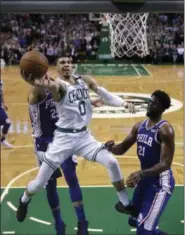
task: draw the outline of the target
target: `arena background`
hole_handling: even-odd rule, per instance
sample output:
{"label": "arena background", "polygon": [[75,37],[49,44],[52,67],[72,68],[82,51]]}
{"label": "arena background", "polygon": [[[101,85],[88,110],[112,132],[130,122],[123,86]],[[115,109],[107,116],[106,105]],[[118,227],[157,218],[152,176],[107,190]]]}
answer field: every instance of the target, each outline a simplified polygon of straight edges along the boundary
{"label": "arena background", "polygon": [[[3,15],[0,25],[11,27],[13,36],[1,47],[1,64],[7,64],[1,74],[4,84],[4,95],[9,108],[8,114],[12,123],[8,140],[15,146],[12,150],[1,148],[1,234],[54,234],[52,217],[46,199],[44,189],[35,197],[32,203],[27,220],[22,224],[16,222],[15,213],[19,196],[29,180],[33,178],[38,170],[33,152],[33,145],[28,114],[27,98],[29,87],[20,77],[18,64],[21,57],[25,52],[33,49],[43,52],[48,58],[51,65],[49,70],[52,75],[56,76],[55,62],[58,57],[65,56],[73,57],[76,73],[93,75],[97,81],[112,92],[115,92],[124,99],[133,101],[136,106],[136,113],[130,114],[127,110],[105,106],[94,110],[94,115],[90,127],[95,137],[102,142],[113,139],[119,143],[129,132],[134,123],[145,118],[147,100],[152,92],[157,89],[165,90],[173,98],[172,107],[164,116],[174,127],[176,135],[176,150],[173,165],[173,169],[176,182],[176,189],[167,209],[162,217],[159,227],[171,234],[183,235],[184,217],[183,211],[184,205],[184,187],[183,174],[184,164],[183,160],[184,150],[183,138],[184,134],[183,127],[183,111],[184,45],[184,23],[183,14],[150,14],[147,30],[150,55],[142,59],[135,56],[131,58],[111,59],[108,27],[99,23],[99,15],[92,14],[74,15],[33,15],[27,14]],[[94,163],[89,163],[79,158],[78,174],[80,182],[83,187],[83,192],[86,212],[90,223],[90,234],[135,234],[135,230],[127,225],[127,216],[119,214],[114,210],[114,205],[117,199],[114,190],[110,185],[109,179],[105,169]],[[75,234],[76,220],[64,179],[58,181],[62,212],[67,226],[67,234]],[[136,156],[136,150],[135,146],[123,156],[118,156],[125,179],[132,172],[139,169],[139,163]],[[129,195],[132,196],[132,190],[129,190]]]}

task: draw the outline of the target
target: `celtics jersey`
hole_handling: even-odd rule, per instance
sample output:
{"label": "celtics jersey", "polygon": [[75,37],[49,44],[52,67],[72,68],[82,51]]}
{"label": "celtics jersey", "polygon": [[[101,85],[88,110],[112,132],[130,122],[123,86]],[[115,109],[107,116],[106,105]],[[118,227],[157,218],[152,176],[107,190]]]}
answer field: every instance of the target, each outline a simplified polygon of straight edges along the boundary
{"label": "celtics jersey", "polygon": [[[56,126],[63,128],[67,128],[80,129],[88,125],[92,117],[92,108],[90,99],[88,86],[86,84],[80,76],[74,76],[75,84],[71,84],[67,82],[62,80],[62,83],[65,84],[66,88],[66,94],[64,98],[59,102],[56,102],[56,105],[58,113],[59,119],[56,124]],[[57,79],[60,80],[60,78]]]}

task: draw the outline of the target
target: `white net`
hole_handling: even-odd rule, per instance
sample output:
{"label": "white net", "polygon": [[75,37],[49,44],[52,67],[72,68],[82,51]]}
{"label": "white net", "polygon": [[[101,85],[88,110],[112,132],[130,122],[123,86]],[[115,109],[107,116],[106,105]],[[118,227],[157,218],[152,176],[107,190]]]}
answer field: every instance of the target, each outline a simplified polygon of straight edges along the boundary
{"label": "white net", "polygon": [[113,57],[120,57],[118,58],[125,56],[131,57],[134,55],[141,57],[148,55],[147,33],[146,30],[147,25],[148,13],[130,13],[120,14],[106,13],[108,14],[104,14],[104,18],[105,18],[109,25],[110,34],[111,48],[111,53]]}

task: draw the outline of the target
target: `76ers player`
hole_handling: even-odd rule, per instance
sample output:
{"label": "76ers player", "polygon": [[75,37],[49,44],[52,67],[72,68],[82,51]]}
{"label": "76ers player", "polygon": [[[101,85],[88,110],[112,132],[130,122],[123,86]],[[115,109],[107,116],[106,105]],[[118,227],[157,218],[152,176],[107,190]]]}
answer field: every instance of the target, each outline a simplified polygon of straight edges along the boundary
{"label": "76ers player", "polygon": [[7,148],[13,148],[13,147],[10,143],[6,141],[6,136],[7,138],[8,131],[11,125],[11,123],[7,115],[6,110],[8,110],[8,108],[4,101],[3,88],[3,83],[1,79],[0,77],[0,127],[2,127],[2,133],[0,129],[1,139],[0,138],[1,143],[0,144],[5,146]]}
{"label": "76ers player", "polygon": [[[56,128],[55,124],[58,120],[58,116],[55,103],[52,98],[51,92],[45,89],[32,87],[29,96],[29,111],[33,130],[33,134],[35,141],[35,154],[36,154],[39,166],[40,166],[43,160],[39,155],[39,151],[46,152],[48,145],[53,139],[53,135]],[[76,162],[74,157],[70,157],[61,165],[66,181],[69,186],[69,190],[70,194],[78,219],[78,235],[82,234],[84,235],[88,234],[88,224],[86,220],[82,199],[82,193],[79,185],[78,180],[76,173]],[[57,191],[57,178],[61,176],[60,168],[58,168],[48,182],[46,186],[46,190],[48,202],[51,208],[53,216],[55,220],[55,227],[57,235],[64,235],[65,233],[66,226],[63,221],[60,210],[59,201],[59,197]]]}
{"label": "76ers player", "polygon": [[27,76],[26,81],[34,86],[46,88],[50,90],[53,98],[56,102],[59,118],[58,122],[56,124],[57,127],[55,131],[53,142],[49,146],[47,152],[43,155],[44,160],[40,168],[36,179],[28,184],[28,186],[20,200],[17,216],[25,219],[30,198],[43,187],[57,168],[67,159],[74,154],[80,156],[82,156],[91,161],[97,162],[103,165],[107,168],[111,181],[116,189],[119,200],[122,206],[122,212],[134,214],[134,208],[130,204],[125,187],[121,171],[117,159],[112,156],[112,154],[105,149],[103,144],[97,141],[91,134],[87,127],[92,117],[92,109],[89,94],[89,88],[98,94],[98,96],[104,99],[107,104],[114,106],[123,106],[124,102],[121,98],[110,93],[104,88],[98,85],[94,79],[89,77],[76,77],[72,76],[72,65],[70,59],[66,57],[58,60],[58,71],[60,75],[61,70],[66,73],[62,76],[60,76],[60,80],[55,81],[47,76],[39,79],[36,79],[31,76]]}
{"label": "76ers player", "polygon": [[141,170],[133,173],[129,176],[126,183],[128,187],[132,187],[136,186],[132,201],[137,210],[138,214],[137,218],[129,217],[129,224],[132,226],[137,227],[137,235],[164,235],[167,234],[157,229],[156,228],[159,222],[159,219],[165,208],[173,192],[175,183],[171,168],[172,161],[173,159],[175,146],[174,139],[174,131],[171,125],[166,121],[162,119],[163,112],[170,107],[170,97],[164,91],[157,90],[152,95],[148,105],[147,112],[148,119],[137,123],[132,129],[131,133],[124,139],[122,143],[115,145],[113,140],[106,143],[106,147],[113,153],[117,155],[123,154],[137,141],[137,152],[141,165]]}
{"label": "76ers player", "polygon": [[[1,141],[0,145],[1,144],[8,148],[13,148],[13,146],[9,143],[6,140],[6,136],[7,138],[8,131],[11,125],[11,123],[7,115],[6,110],[8,110],[8,108],[4,101],[3,88],[3,83],[0,76],[0,128],[2,127],[2,133],[0,129],[0,134],[1,138],[0,141]],[[10,38],[12,34],[12,30],[10,27],[4,26],[0,27],[0,48],[4,44],[6,40]],[[0,73],[2,76],[2,69],[4,69],[3,65],[1,63],[0,68]]]}

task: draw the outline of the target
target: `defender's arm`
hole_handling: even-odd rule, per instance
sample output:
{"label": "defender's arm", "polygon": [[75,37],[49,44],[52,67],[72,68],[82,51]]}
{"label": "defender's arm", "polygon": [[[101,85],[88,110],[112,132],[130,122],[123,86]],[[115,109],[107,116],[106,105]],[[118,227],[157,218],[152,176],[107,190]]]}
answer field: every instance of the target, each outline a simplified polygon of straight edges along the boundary
{"label": "defender's arm", "polygon": [[[137,135],[138,129],[141,123],[142,122],[138,122],[138,123],[134,125],[129,135],[119,144],[108,147],[109,151],[110,151],[114,154],[117,155],[121,155],[128,151],[129,148],[135,143],[137,139]],[[104,145],[106,146],[108,143],[108,142]]]}
{"label": "defender's arm", "polygon": [[30,89],[29,95],[28,97],[28,101],[30,105],[34,105],[38,103],[39,99],[39,96],[43,94],[44,93],[44,89],[43,88],[33,87],[33,85]]}

